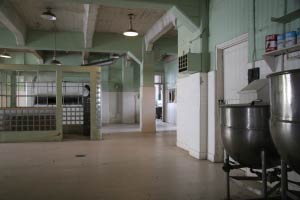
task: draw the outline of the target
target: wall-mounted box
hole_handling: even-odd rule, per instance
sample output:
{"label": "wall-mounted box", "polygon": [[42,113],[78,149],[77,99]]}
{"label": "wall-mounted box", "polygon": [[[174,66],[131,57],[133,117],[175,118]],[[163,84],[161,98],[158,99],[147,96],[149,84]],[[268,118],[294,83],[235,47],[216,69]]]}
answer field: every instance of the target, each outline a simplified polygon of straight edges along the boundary
{"label": "wall-mounted box", "polygon": [[179,57],[178,59],[179,69],[179,73],[192,73],[201,72],[202,61],[202,57],[201,53],[188,53],[184,55]]}

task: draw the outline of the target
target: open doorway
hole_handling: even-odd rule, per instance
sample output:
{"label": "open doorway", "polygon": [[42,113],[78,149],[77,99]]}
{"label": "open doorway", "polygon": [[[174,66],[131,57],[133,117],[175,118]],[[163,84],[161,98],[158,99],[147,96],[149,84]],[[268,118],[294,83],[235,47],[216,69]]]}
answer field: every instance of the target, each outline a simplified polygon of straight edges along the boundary
{"label": "open doorway", "polygon": [[154,77],[155,95],[155,106],[156,120],[164,121],[163,118],[164,120],[163,106],[164,108],[163,100],[164,102],[163,96],[164,92],[163,87],[162,75],[155,75]]}
{"label": "open doorway", "polygon": [[63,125],[63,131],[64,139],[90,139],[90,73],[68,72],[63,72],[62,93]]}
{"label": "open doorway", "polygon": [[[167,69],[164,73],[156,74],[154,78],[155,92],[155,100],[156,122],[156,128],[157,132],[174,131],[176,131],[176,117],[177,119],[176,113],[177,115],[176,108],[176,75],[177,73],[172,74],[172,70],[168,72],[168,67],[166,64],[165,68]],[[174,72],[177,68],[175,67],[169,66],[171,67],[169,68],[175,68]],[[175,58],[174,66],[175,66],[176,60]]]}

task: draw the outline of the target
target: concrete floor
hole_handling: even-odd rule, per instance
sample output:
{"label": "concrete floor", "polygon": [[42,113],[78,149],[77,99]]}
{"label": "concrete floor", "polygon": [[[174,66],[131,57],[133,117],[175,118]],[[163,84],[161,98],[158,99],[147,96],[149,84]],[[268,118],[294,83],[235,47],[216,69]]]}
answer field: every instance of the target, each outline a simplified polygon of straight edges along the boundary
{"label": "concrete floor", "polygon": [[[106,124],[108,125],[104,125],[101,130],[103,134],[114,133],[134,133],[132,132],[138,133],[140,130],[139,124]],[[160,120],[156,120],[156,130],[157,132],[176,131],[176,125],[163,122]]]}
{"label": "concrete floor", "polygon": [[[194,159],[175,146],[176,136],[174,132],[165,132],[164,134],[146,135],[127,133],[107,135],[103,141],[70,141],[46,143],[32,143],[0,144],[0,200],[112,200],[215,200],[224,199],[225,185],[224,173],[221,168],[221,164],[213,164],[207,161],[201,161]],[[247,191],[233,184],[233,200],[251,196]]]}

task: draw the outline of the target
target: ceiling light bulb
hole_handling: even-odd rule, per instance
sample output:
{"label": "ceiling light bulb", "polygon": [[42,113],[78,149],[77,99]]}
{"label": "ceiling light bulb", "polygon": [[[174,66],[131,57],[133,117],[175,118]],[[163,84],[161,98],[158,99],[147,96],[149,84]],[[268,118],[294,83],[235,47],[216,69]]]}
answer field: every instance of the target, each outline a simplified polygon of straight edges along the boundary
{"label": "ceiling light bulb", "polygon": [[123,34],[124,36],[133,37],[140,35],[138,33],[138,32],[133,29],[133,25],[132,21],[134,16],[134,14],[129,14],[128,17],[129,15],[130,26],[129,30],[125,31]]}
{"label": "ceiling light bulb", "polygon": [[51,8],[47,8],[47,11],[46,11],[41,14],[41,18],[46,19],[44,20],[55,21],[57,19],[56,15],[51,12]]}
{"label": "ceiling light bulb", "polygon": [[138,36],[138,32],[134,31],[136,30],[131,29],[129,30],[124,32],[123,34],[124,36],[133,37]]}

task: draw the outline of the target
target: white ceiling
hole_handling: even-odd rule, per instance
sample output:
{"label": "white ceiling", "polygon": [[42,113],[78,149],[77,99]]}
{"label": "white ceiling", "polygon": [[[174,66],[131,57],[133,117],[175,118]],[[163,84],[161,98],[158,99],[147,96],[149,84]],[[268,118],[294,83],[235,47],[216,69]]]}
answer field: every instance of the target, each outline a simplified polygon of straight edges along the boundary
{"label": "white ceiling", "polygon": [[[82,32],[83,28],[83,21],[84,9],[83,4],[64,2],[45,0],[10,0],[18,13],[30,29],[39,30],[53,30],[54,26],[53,22],[43,20],[40,16],[41,13],[45,11],[47,7],[53,8],[52,11],[57,17],[56,26],[59,31],[63,31]],[[95,32],[103,32],[120,33],[120,34],[129,28],[129,23],[128,14],[132,13],[136,15],[133,21],[134,28],[143,35],[148,31],[151,27],[165,12],[164,10],[144,9],[131,9],[99,6]]]}

